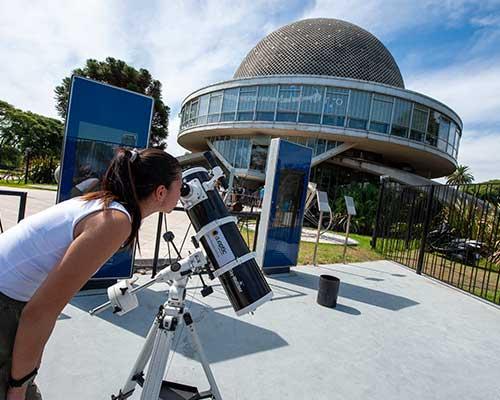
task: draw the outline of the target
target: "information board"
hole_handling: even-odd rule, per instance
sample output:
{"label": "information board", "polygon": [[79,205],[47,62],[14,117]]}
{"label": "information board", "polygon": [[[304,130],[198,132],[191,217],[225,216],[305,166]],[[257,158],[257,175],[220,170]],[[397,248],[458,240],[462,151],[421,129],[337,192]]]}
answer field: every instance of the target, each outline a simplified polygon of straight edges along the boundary
{"label": "information board", "polygon": [[344,196],[348,215],[355,216],[356,214],[355,206],[353,198],[349,196]]}
{"label": "information board", "polygon": [[301,234],[312,155],[312,151],[310,148],[276,138],[271,140],[267,162],[266,178],[260,223],[259,227],[257,245],[257,261],[266,274],[289,272],[289,267],[297,264],[298,253]]}
{"label": "information board", "polygon": [[[78,76],[73,76],[72,80],[68,105],[61,165],[61,169],[57,197],[58,202],[99,189],[101,179],[118,147],[144,148],[148,146],[154,101],[151,97]],[[133,267],[133,250],[127,249],[118,252],[110,258],[100,270],[94,275],[93,279],[113,279],[131,277]]]}
{"label": "information board", "polygon": [[331,210],[328,199],[328,196],[326,192],[322,191],[317,191],[318,203],[318,208],[320,212],[329,213]]}

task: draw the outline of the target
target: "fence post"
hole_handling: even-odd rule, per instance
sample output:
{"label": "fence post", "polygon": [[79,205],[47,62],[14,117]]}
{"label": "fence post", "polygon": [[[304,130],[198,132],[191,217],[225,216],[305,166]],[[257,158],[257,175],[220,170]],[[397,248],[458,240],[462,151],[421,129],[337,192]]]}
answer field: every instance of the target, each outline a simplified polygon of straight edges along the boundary
{"label": "fence post", "polygon": [[415,193],[412,189],[409,189],[409,193],[411,194],[411,198],[410,207],[408,214],[407,229],[405,241],[405,247],[407,251],[409,247],[409,243],[411,239],[412,231],[413,219],[414,215]]}
{"label": "fence post", "polygon": [[428,194],[426,211],[424,224],[419,252],[419,256],[417,264],[416,273],[420,275],[422,272],[423,263],[424,259],[426,244],[427,237],[429,229],[430,220],[431,216],[433,199],[435,185],[431,185],[429,189],[429,194]]}
{"label": "fence post", "polygon": [[381,176],[380,179],[380,185],[379,192],[377,209],[376,211],[375,224],[374,224],[372,236],[370,244],[371,244],[371,248],[375,249],[376,248],[376,244],[378,233],[378,227],[380,223],[381,212],[383,195],[384,195],[385,184],[386,180],[385,177]]}
{"label": "fence post", "polygon": [[26,203],[27,197],[27,192],[24,192],[20,193],[20,199],[18,215],[18,223],[23,219],[25,218]]}

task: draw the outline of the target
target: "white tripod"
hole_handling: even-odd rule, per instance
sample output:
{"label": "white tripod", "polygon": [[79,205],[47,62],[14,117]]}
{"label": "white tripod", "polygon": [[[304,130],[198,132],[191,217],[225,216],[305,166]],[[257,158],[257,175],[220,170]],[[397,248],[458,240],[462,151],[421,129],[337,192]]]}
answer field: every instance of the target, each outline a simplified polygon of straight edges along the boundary
{"label": "white tripod", "polygon": [[[119,390],[118,395],[112,395],[111,400],[122,400],[131,396],[137,384],[143,386],[140,400],[188,400],[207,399],[222,400],[221,396],[195,328],[194,322],[189,312],[185,308],[186,285],[190,276],[201,271],[207,263],[204,255],[200,250],[184,259],[179,261],[160,271],[152,281],[133,289],[129,281],[122,281],[108,289],[109,302],[89,312],[94,314],[112,306],[115,313],[122,315],[137,307],[138,303],[135,293],[157,282],[168,282],[170,286],[167,301],[160,307],[154,322],[148,333],[146,340],[124,386]],[[209,390],[199,393],[196,387],[171,382],[163,381],[167,363],[176,331],[184,323],[189,332],[210,386]],[[149,360],[148,372],[143,373]]]}

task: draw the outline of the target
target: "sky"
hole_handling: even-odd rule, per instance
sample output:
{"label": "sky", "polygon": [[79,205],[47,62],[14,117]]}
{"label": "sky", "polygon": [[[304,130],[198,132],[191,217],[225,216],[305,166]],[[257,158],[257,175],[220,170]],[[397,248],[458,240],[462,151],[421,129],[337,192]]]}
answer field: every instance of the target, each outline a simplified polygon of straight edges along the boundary
{"label": "sky", "polygon": [[394,56],[403,76],[406,88],[425,94],[448,105],[462,117],[464,126],[458,162],[469,166],[477,182],[500,177],[500,0],[418,0],[282,0],[214,1],[166,0],[93,0],[79,1],[33,0],[28,2],[0,0],[0,99],[22,109],[57,118],[53,90],[74,68],[82,67],[89,58],[103,60],[109,56],[123,60],[136,68],[147,68],[163,85],[163,101],[171,107],[168,146],[167,150],[174,155],[184,154],[185,150],[177,144],[180,104],[189,93],[209,84],[230,79],[246,54],[266,35],[284,25],[301,19],[319,17],[342,19],[360,26],[378,37]]}

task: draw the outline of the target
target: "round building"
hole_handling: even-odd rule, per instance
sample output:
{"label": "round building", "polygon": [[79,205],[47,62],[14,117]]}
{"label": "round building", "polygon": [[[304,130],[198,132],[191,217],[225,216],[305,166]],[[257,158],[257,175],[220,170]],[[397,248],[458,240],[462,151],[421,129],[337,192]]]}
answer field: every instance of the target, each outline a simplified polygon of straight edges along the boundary
{"label": "round building", "polygon": [[318,18],[303,20],[286,25],[265,37],[246,56],[231,80],[213,84],[189,94],[182,103],[181,120],[178,143],[194,153],[211,149],[219,159],[233,174],[251,185],[253,181],[263,182],[268,147],[271,139],[278,137],[310,147],[313,151],[311,180],[327,191],[331,191],[333,186],[354,181],[378,180],[379,175],[388,175],[402,183],[417,184],[452,173],[455,169],[463,122],[454,111],[444,104],[425,95],[406,89],[399,68],[390,52],[374,35],[353,24],[336,19]]}

